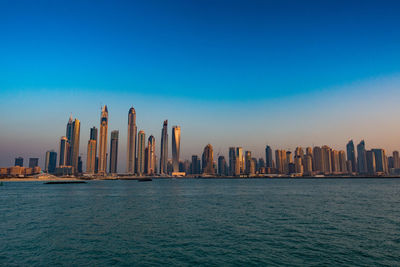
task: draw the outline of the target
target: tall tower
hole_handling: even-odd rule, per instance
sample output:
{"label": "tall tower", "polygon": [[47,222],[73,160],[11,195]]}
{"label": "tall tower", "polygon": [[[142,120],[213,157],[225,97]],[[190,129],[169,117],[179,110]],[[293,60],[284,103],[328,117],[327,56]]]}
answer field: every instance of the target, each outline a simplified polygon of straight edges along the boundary
{"label": "tall tower", "polygon": [[148,148],[147,169],[147,173],[152,175],[153,174],[155,173],[156,155],[155,152],[155,139],[153,135],[151,135],[148,139]]}
{"label": "tall tower", "polygon": [[172,131],[172,154],[173,172],[179,172],[179,164],[180,148],[180,144],[181,130],[180,126],[173,126]]}
{"label": "tall tower", "polygon": [[66,152],[66,159],[65,166],[72,166],[72,150],[71,152],[72,146],[73,127],[73,119],[71,114],[66,127],[66,136],[68,144],[68,149]]}
{"label": "tall tower", "polygon": [[272,168],[273,166],[273,160],[272,151],[271,147],[267,145],[265,149],[266,159],[266,168]]}
{"label": "tall tower", "polygon": [[126,172],[130,174],[135,174],[136,149],[137,128],[136,123],[136,114],[135,110],[132,106],[129,110],[128,117],[128,129],[127,150],[127,159]]}
{"label": "tall tower", "polygon": [[351,140],[347,143],[346,147],[347,151],[347,160],[351,162],[351,170],[348,170],[349,173],[358,171],[357,170],[356,159],[355,153],[355,149],[353,140]]}
{"label": "tall tower", "polygon": [[[90,140],[96,141],[93,143],[92,141],[92,146],[94,143],[95,148],[94,149],[94,154],[92,153],[94,157],[94,162],[93,169],[92,173],[97,173],[98,171],[98,158],[97,153],[98,135],[98,130],[94,125],[90,130]],[[89,158],[89,154],[88,152],[88,156]]]}
{"label": "tall tower", "polygon": [[118,145],[119,131],[117,130],[115,130],[111,132],[110,152],[110,160],[109,173],[117,173],[117,168],[118,150]]}
{"label": "tall tower", "polygon": [[168,157],[168,120],[165,120],[163,124],[163,126],[161,136],[161,146],[160,165],[160,174],[166,174],[168,173],[167,169]]}
{"label": "tall tower", "polygon": [[244,163],[244,156],[242,147],[237,147],[236,150],[236,157],[239,161],[239,163],[240,173],[244,173],[245,168]]}
{"label": "tall tower", "polygon": [[56,168],[57,154],[55,151],[48,151],[46,152],[45,163],[45,172],[50,173],[54,173]]}
{"label": "tall tower", "polygon": [[213,148],[211,144],[209,144],[204,148],[203,157],[202,155],[203,163],[203,173],[206,174],[214,174],[213,157]]}
{"label": "tall tower", "polygon": [[80,134],[80,122],[79,120],[75,118],[73,125],[72,135],[70,147],[71,155],[71,164],[74,168],[75,175],[77,172],[78,174],[78,162],[79,154]]}
{"label": "tall tower", "polygon": [[98,172],[103,175],[106,174],[107,160],[107,141],[108,121],[108,112],[106,104],[102,109],[100,122],[100,126],[99,147],[99,168]]}
{"label": "tall tower", "polygon": [[137,171],[138,175],[140,175],[144,174],[145,170],[145,133],[142,129],[138,134],[138,162]]}
{"label": "tall tower", "polygon": [[234,147],[229,147],[229,175],[233,176],[236,175],[235,171],[236,163],[236,148]]}
{"label": "tall tower", "polygon": [[67,166],[68,164],[68,162],[69,144],[67,137],[63,136],[60,140],[60,149],[59,154],[60,152],[59,161],[59,166]]}
{"label": "tall tower", "polygon": [[96,152],[97,142],[98,141],[90,139],[88,142],[87,155],[86,168],[86,172],[91,174],[95,173],[96,156]]}
{"label": "tall tower", "polygon": [[365,143],[363,139],[357,146],[357,150],[358,158],[357,156],[358,171],[360,174],[364,174],[367,173],[366,155]]}

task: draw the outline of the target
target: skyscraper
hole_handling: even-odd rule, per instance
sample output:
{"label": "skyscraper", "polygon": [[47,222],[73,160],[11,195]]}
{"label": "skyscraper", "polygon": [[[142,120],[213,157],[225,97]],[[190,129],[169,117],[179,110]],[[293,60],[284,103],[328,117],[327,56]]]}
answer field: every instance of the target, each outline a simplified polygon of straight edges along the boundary
{"label": "skyscraper", "polygon": [[78,173],[79,154],[80,134],[80,122],[79,120],[75,118],[72,125],[72,135],[70,145],[71,160],[71,164],[74,168],[75,175],[77,173]]}
{"label": "skyscraper", "polygon": [[73,121],[72,114],[71,114],[66,127],[66,137],[68,141],[67,151],[66,158],[66,166],[72,166],[72,151],[73,147],[72,145],[73,127]]}
{"label": "skyscraper", "polygon": [[69,143],[67,137],[63,136],[60,140],[59,162],[59,166],[68,166],[68,159],[69,147]]}
{"label": "skyscraper", "polygon": [[387,166],[385,151],[384,149],[372,149],[373,154],[374,152],[376,167],[376,172],[379,173],[386,173],[387,171],[386,164]]}
{"label": "skyscraper", "polygon": [[341,173],[340,163],[339,152],[339,151],[332,149],[331,152],[331,159],[332,173],[337,174]]}
{"label": "skyscraper", "polygon": [[218,174],[222,176],[228,175],[227,174],[227,166],[226,161],[224,156],[219,156],[218,159]]}
{"label": "skyscraper", "polygon": [[13,166],[18,166],[23,167],[23,158],[22,157],[19,157],[15,158],[15,165]]}
{"label": "skyscraper", "polygon": [[323,155],[321,147],[316,146],[316,147],[313,148],[313,169],[317,175],[325,172],[324,166],[324,155]]}
{"label": "skyscraper", "polygon": [[46,152],[45,163],[45,172],[50,173],[54,173],[56,168],[57,160],[57,153],[53,151],[48,151]]}
{"label": "skyscraper", "polygon": [[203,173],[206,174],[214,174],[213,157],[213,148],[211,144],[208,144],[204,149],[202,159],[203,157]]}
{"label": "skyscraper", "polygon": [[109,173],[117,173],[117,169],[118,153],[118,147],[119,131],[117,130],[115,130],[111,132],[110,151],[110,160]]}
{"label": "skyscraper", "polygon": [[148,148],[147,163],[147,173],[151,175],[153,175],[155,172],[156,159],[155,148],[155,139],[153,135],[150,135],[149,139],[148,137],[148,145],[147,150]]}
{"label": "skyscraper", "polygon": [[192,155],[192,164],[191,162],[192,168],[191,173],[194,174],[200,174],[201,172],[201,168],[200,164],[201,166],[200,160],[197,155]]}
{"label": "skyscraper", "polygon": [[138,162],[137,171],[138,175],[141,175],[145,173],[145,152],[146,144],[145,146],[146,141],[145,137],[145,133],[142,129],[138,134]]}
{"label": "skyscraper", "polygon": [[266,156],[265,167],[268,168],[273,168],[273,160],[272,151],[271,147],[267,145],[265,150]]}
{"label": "skyscraper", "polygon": [[108,110],[106,104],[102,109],[101,113],[100,124],[99,148],[99,167],[98,165],[99,171],[98,169],[99,174],[104,175],[106,174],[107,162],[107,142],[108,122]]}
{"label": "skyscraper", "polygon": [[366,157],[367,169],[367,173],[370,175],[374,175],[376,171],[376,168],[375,155],[373,151],[369,150],[370,151],[366,151]]}
{"label": "skyscraper", "polygon": [[275,152],[276,168],[278,173],[281,174],[287,174],[288,170],[287,161],[286,156],[287,154],[285,150],[276,150]]}
{"label": "skyscraper", "polygon": [[366,158],[366,154],[365,143],[363,139],[357,146],[357,152],[358,156],[357,158],[358,172],[361,174],[366,174],[367,172]]}
{"label": "skyscraper", "polygon": [[236,148],[234,147],[230,147],[229,150],[229,175],[233,176],[234,175],[235,175],[236,156]]}
{"label": "skyscraper", "polygon": [[349,173],[358,171],[357,170],[356,159],[355,153],[355,149],[353,140],[350,140],[346,146],[347,152],[347,161],[348,159],[351,163],[352,170],[348,170]]}
{"label": "skyscraper", "polygon": [[332,172],[332,166],[331,153],[331,149],[329,146],[325,145],[321,147],[322,159],[323,164],[324,174],[331,174]]}
{"label": "skyscraper", "polygon": [[160,169],[160,174],[165,174],[167,173],[168,153],[168,120],[165,120],[163,124],[163,126],[161,136],[161,142]]}
{"label": "skyscraper", "polygon": [[127,151],[127,161],[126,172],[130,174],[135,174],[136,152],[137,129],[136,122],[136,114],[135,110],[132,106],[129,110],[128,117],[128,130]]}
{"label": "skyscraper", "polygon": [[86,168],[86,172],[91,174],[95,173],[96,157],[96,150],[97,144],[96,140],[90,139],[88,142],[87,155]]}
{"label": "skyscraper", "polygon": [[29,168],[33,168],[38,166],[39,158],[29,158]]}
{"label": "skyscraper", "polygon": [[393,168],[398,169],[396,168],[400,168],[400,161],[399,152],[397,151],[393,151]]}
{"label": "skyscraper", "polygon": [[[94,144],[95,145],[94,152],[92,150],[92,154],[91,156],[95,157],[94,158],[90,160],[94,160],[94,165],[89,167],[91,167],[90,173],[97,173],[98,171],[98,158],[97,153],[98,135],[98,130],[94,125],[90,130],[90,140],[94,140],[95,141]],[[89,159],[89,155],[88,153],[88,157]],[[93,141],[92,144],[90,145],[93,145]],[[89,144],[88,145],[89,147]]]}
{"label": "skyscraper", "polygon": [[252,159],[251,155],[251,151],[245,151],[245,170],[246,174],[250,174],[251,163]]}
{"label": "skyscraper", "polygon": [[236,159],[238,159],[239,163],[240,173],[244,173],[245,169],[244,156],[242,147],[237,147],[236,150]]}
{"label": "skyscraper", "polygon": [[173,171],[175,172],[179,172],[179,165],[180,147],[180,142],[181,130],[180,126],[173,126],[172,129],[172,153],[173,167]]}
{"label": "skyscraper", "polygon": [[344,174],[347,173],[348,173],[347,166],[346,155],[345,151],[341,150],[339,152],[340,171],[340,172]]}

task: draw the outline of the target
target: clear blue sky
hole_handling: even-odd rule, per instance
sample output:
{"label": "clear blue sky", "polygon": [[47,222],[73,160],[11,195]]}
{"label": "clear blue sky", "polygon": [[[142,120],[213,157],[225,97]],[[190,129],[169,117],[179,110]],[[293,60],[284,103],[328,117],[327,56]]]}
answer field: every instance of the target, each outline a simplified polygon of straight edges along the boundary
{"label": "clear blue sky", "polygon": [[367,145],[385,146],[389,150],[400,146],[398,139],[400,87],[400,34],[399,1],[15,1],[2,0],[0,4],[0,111],[2,115],[0,121],[0,165],[9,165],[17,155],[43,157],[47,149],[58,149],[58,138],[65,134],[65,124],[71,112],[82,121],[81,152],[85,155],[89,127],[99,124],[100,104],[108,104],[110,113],[110,130],[120,129],[120,170],[124,169],[127,112],[132,104],[138,112],[138,127],[155,136],[158,142],[163,119],[168,118],[172,124],[180,124],[182,128],[182,157],[200,153],[208,142],[213,144],[217,153],[227,153],[228,146],[242,146],[260,156],[266,143],[285,148],[325,143],[341,148],[348,138],[366,138]]}

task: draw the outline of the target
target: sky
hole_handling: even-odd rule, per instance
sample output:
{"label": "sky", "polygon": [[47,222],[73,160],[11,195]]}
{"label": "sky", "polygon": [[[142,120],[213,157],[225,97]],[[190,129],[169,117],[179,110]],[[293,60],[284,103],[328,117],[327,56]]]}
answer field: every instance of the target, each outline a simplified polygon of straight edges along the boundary
{"label": "sky", "polygon": [[109,112],[109,130],[120,130],[118,171],[125,170],[128,110],[132,106],[136,109],[138,129],[155,136],[158,155],[163,120],[168,119],[170,138],[172,125],[181,125],[181,159],[188,159],[194,154],[200,155],[208,143],[213,144],[215,156],[228,154],[229,146],[242,146],[244,150],[251,150],[256,157],[263,157],[266,143],[274,148],[293,149],[297,146],[329,145],[337,149],[343,149],[350,138],[357,142],[365,138],[367,148],[381,147],[390,152],[400,149],[400,106],[400,34],[399,1],[186,1],[35,1],[1,0],[0,8],[0,167],[13,165],[15,157],[40,157],[40,164],[43,168],[45,152],[50,149],[59,150],[59,138],[65,134],[65,127],[70,115],[81,120],[80,153],[85,162],[90,126],[100,127],[100,106],[107,104]]}

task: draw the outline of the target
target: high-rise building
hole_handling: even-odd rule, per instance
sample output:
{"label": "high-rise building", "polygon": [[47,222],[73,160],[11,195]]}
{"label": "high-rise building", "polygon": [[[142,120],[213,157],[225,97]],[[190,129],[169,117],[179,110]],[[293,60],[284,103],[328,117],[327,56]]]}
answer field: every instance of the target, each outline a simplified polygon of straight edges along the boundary
{"label": "high-rise building", "polygon": [[320,174],[325,172],[324,166],[325,168],[324,161],[324,155],[323,155],[321,147],[316,146],[316,147],[313,148],[313,169],[316,174]]}
{"label": "high-rise building", "polygon": [[367,173],[366,154],[365,143],[363,139],[357,146],[357,153],[358,157],[357,158],[358,172],[361,174],[365,174]]}
{"label": "high-rise building", "polygon": [[77,169],[79,174],[83,173],[83,164],[81,156],[78,156],[78,165]]}
{"label": "high-rise building", "polygon": [[87,155],[86,168],[86,172],[91,174],[95,173],[96,155],[97,141],[93,139],[90,139],[88,142]]}
{"label": "high-rise building", "polygon": [[180,148],[180,144],[181,130],[180,126],[173,126],[172,129],[172,153],[173,171],[175,172],[179,172],[179,164]]}
{"label": "high-rise building", "polygon": [[137,138],[138,144],[138,160],[137,171],[138,175],[143,175],[145,172],[145,154],[146,142],[145,133],[142,129],[138,134],[138,140]]}
{"label": "high-rise building", "polygon": [[160,163],[160,174],[165,174],[167,173],[168,153],[168,120],[165,120],[163,124],[163,126],[161,136],[161,144]]}
{"label": "high-rise building", "polygon": [[236,148],[234,147],[230,147],[229,150],[229,175],[233,176],[237,174],[235,172],[236,160]]}
{"label": "high-rise building", "polygon": [[245,172],[246,174],[250,174],[251,162],[252,162],[251,151],[245,151]]}
{"label": "high-rise building", "polygon": [[91,128],[90,129],[90,140],[95,140],[97,142],[98,133],[98,129],[94,126]]}
{"label": "high-rise building", "polygon": [[106,104],[102,109],[101,113],[100,124],[99,147],[99,161],[98,170],[99,174],[104,175],[106,174],[107,164],[107,144],[108,124],[108,110]]}
{"label": "high-rise building", "polygon": [[127,159],[126,172],[130,174],[134,174],[135,173],[136,153],[137,133],[136,118],[136,114],[135,110],[132,106],[129,110],[128,117],[128,129],[127,150]]}
{"label": "high-rise building", "polygon": [[349,173],[358,171],[357,170],[356,160],[355,149],[355,148],[353,140],[351,140],[347,143],[346,147],[347,151],[347,161],[348,159],[351,163],[352,170],[348,170]]}
{"label": "high-rise building", "polygon": [[38,165],[39,161],[39,158],[29,158],[29,168],[33,168],[38,166],[39,164]]}
{"label": "high-rise building", "polygon": [[383,149],[372,149],[373,154],[374,152],[376,167],[376,172],[379,173],[387,173],[387,163],[386,159],[385,150]]}
{"label": "high-rise building", "polygon": [[325,145],[321,147],[322,157],[324,167],[324,174],[331,174],[332,172],[332,166],[331,153],[331,149],[329,146]]}
{"label": "high-rise building", "polygon": [[243,148],[241,147],[237,147],[236,150],[236,157],[239,161],[239,163],[240,173],[244,173],[245,171],[245,164],[244,159]]}
{"label": "high-rise building", "polygon": [[74,168],[75,174],[78,172],[79,156],[80,133],[80,122],[79,120],[75,118],[72,125],[72,135],[70,143],[70,150],[71,160],[71,164]]}
{"label": "high-rise building", "polygon": [[55,173],[56,166],[57,162],[57,153],[54,151],[48,151],[46,152],[45,163],[45,172],[50,173]]}
{"label": "high-rise building", "polygon": [[71,143],[73,132],[73,122],[72,113],[67,124],[66,131],[66,137]]}
{"label": "high-rise building", "polygon": [[339,158],[340,172],[343,174],[348,173],[347,166],[346,154],[345,151],[341,150],[339,152]]}
{"label": "high-rise building", "polygon": [[72,145],[73,127],[73,121],[72,114],[71,114],[67,123],[66,130],[66,137],[68,141],[68,148],[66,156],[66,166],[72,166],[72,151],[73,147]]}
{"label": "high-rise building", "polygon": [[147,161],[147,173],[151,175],[155,174],[156,155],[155,152],[155,139],[153,135],[149,135],[151,136],[148,139],[148,145],[147,150],[148,148]]}
{"label": "high-rise building", "polygon": [[304,174],[307,175],[312,175],[313,171],[312,164],[312,155],[308,154],[307,153],[304,157],[303,170]]}
{"label": "high-rise building", "polygon": [[224,156],[219,156],[218,159],[218,173],[220,176],[224,176],[227,175],[227,166],[226,161]]}
{"label": "high-rise building", "polygon": [[60,153],[59,160],[59,165],[60,167],[64,166],[68,166],[68,162],[69,146],[69,142],[67,138],[68,137],[63,136],[60,140],[60,148],[59,155]]}
{"label": "high-rise building", "polygon": [[200,167],[201,163],[199,162],[201,162],[197,155],[192,155],[192,162],[191,164],[192,168],[191,173],[194,174],[200,174],[201,172],[201,165]]}
{"label": "high-rise building", "polygon": [[23,167],[23,158],[22,157],[19,157],[15,158],[15,165],[13,166],[18,166]]}
{"label": "high-rise building", "polygon": [[400,168],[400,162],[399,151],[393,151],[393,168],[397,169]]}
{"label": "high-rise building", "polygon": [[295,152],[295,157],[297,156],[303,158],[304,156],[304,152],[302,147],[296,147]]}
{"label": "high-rise building", "polygon": [[209,144],[204,148],[203,157],[202,155],[203,161],[203,173],[206,174],[214,174],[213,157],[213,148],[211,144]]}
{"label": "high-rise building", "polygon": [[339,151],[332,149],[331,152],[331,159],[332,173],[335,174],[340,174],[341,172],[340,164]]}
{"label": "high-rise building", "polygon": [[267,145],[265,149],[266,158],[265,163],[265,167],[268,168],[273,168],[273,158],[272,151],[271,147]]}
{"label": "high-rise building", "polygon": [[295,154],[296,154],[294,158],[295,172],[295,173],[299,174],[303,174],[304,171],[303,162],[302,163],[304,153],[298,153],[297,149],[296,148]]}
{"label": "high-rise building", "polygon": [[110,160],[109,173],[117,173],[118,152],[118,147],[119,131],[117,130],[115,130],[111,132],[110,149]]}
{"label": "high-rise building", "polygon": [[288,151],[286,151],[286,165],[288,165],[292,163],[293,163],[292,152]]}
{"label": "high-rise building", "polygon": [[368,175],[374,175],[376,172],[376,168],[375,155],[373,151],[369,150],[370,151],[366,151],[366,155],[367,171]]}
{"label": "high-rise building", "polygon": [[285,150],[275,150],[275,154],[276,168],[278,173],[281,174],[286,174],[288,173],[288,169],[287,160],[286,158],[287,154]]}
{"label": "high-rise building", "polygon": [[[90,173],[97,173],[98,171],[98,161],[97,152],[98,134],[98,130],[94,125],[90,130],[90,140],[94,140],[95,142],[95,149],[93,154],[94,156],[94,161],[93,170],[90,171]],[[89,144],[88,145],[89,147]],[[88,156],[89,158],[89,155]]]}

